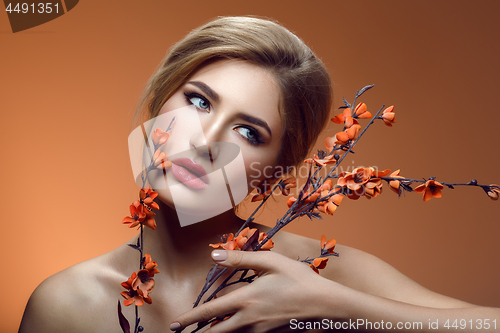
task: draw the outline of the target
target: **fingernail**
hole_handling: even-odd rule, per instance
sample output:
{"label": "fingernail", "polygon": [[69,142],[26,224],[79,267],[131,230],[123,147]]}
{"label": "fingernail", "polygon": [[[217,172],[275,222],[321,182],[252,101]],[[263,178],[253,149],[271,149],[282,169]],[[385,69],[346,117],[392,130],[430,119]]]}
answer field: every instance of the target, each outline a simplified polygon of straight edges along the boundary
{"label": "fingernail", "polygon": [[181,326],[181,324],[177,322],[173,322],[170,326],[170,330],[173,331],[178,330]]}
{"label": "fingernail", "polygon": [[221,262],[227,259],[228,256],[227,251],[223,250],[214,250],[211,255],[212,255],[213,260],[217,262]]}

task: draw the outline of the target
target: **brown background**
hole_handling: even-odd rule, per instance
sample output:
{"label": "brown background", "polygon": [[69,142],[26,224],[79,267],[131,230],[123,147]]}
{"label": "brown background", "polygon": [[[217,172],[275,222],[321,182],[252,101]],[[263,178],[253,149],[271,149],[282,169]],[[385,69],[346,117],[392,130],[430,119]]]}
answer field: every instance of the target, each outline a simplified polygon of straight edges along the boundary
{"label": "brown background", "polygon": [[[182,1],[104,1],[90,0],[81,2],[70,12],[55,20],[15,35],[10,30],[6,13],[0,13],[1,169],[2,178],[0,263],[3,292],[1,333],[16,331],[29,295],[43,279],[69,266],[109,251],[133,237],[134,232],[120,224],[137,194],[128,161],[127,140],[134,108],[145,83],[171,45],[193,28],[219,15],[258,15],[277,19],[299,36],[325,61],[335,83],[336,107],[340,106],[342,95],[352,101],[355,90],[372,83],[377,84],[363,99],[372,111],[383,105],[396,104],[397,124],[392,129],[378,123],[355,150],[354,162],[346,161],[345,166],[372,165],[380,168],[401,169],[405,176],[417,178],[435,176],[444,181],[465,182],[475,177],[482,183],[500,183],[498,143],[499,36],[497,17],[500,7],[499,1],[247,1]],[[432,290],[476,304],[500,306],[500,251],[498,246],[500,202],[492,202],[478,187],[445,191],[443,198],[424,203],[417,193],[399,199],[390,190],[374,200],[345,201],[332,218],[316,222],[302,221],[287,229],[314,238],[326,234],[344,244],[359,248],[382,258],[413,279]],[[280,207],[276,204],[269,207],[270,223],[279,215]],[[332,124],[328,136],[336,132]]]}

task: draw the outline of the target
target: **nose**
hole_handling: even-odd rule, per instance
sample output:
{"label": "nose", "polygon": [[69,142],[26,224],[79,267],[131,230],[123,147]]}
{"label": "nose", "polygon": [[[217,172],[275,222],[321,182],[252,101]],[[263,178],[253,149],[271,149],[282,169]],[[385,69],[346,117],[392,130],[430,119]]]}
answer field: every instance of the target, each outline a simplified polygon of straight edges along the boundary
{"label": "nose", "polygon": [[190,146],[194,148],[197,154],[213,161],[217,159],[220,149],[218,142],[221,138],[220,137],[220,132],[217,125],[218,124],[208,123],[207,126],[203,126],[203,132],[194,133],[191,137],[189,142]]}

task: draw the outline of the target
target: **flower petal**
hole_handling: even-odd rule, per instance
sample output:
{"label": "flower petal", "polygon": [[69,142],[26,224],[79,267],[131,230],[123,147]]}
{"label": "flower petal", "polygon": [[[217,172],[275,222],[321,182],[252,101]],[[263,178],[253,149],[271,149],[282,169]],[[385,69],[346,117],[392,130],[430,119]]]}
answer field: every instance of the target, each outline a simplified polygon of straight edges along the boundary
{"label": "flower petal", "polygon": [[337,206],[340,205],[341,202],[344,197],[344,195],[339,193],[337,194],[336,194],[330,197],[329,200],[330,201],[337,205]]}
{"label": "flower petal", "polygon": [[367,107],[365,103],[361,103],[357,105],[355,109],[354,115],[356,115],[358,116],[366,112],[367,111]]}
{"label": "flower petal", "polygon": [[336,244],[336,239],[332,239],[328,241],[324,247],[325,250],[333,250],[335,248]]}
{"label": "flower petal", "polygon": [[499,198],[499,194],[495,191],[488,191],[487,194],[492,200],[498,200]]}
{"label": "flower petal", "polygon": [[123,302],[124,305],[127,306],[128,306],[134,303],[134,300],[132,299],[125,299]]}
{"label": "flower petal", "polygon": [[346,118],[345,116],[345,126],[346,128],[350,128],[354,124],[353,119],[351,116],[347,116]]}
{"label": "flower petal", "polygon": [[336,134],[336,138],[337,142],[341,142],[344,143],[348,142],[349,138],[349,137],[347,133],[342,131],[343,132],[339,132]]}
{"label": "flower petal", "polygon": [[339,207],[332,202],[328,202],[326,205],[326,207],[325,212],[330,215],[334,215],[333,214],[336,210]]}
{"label": "flower petal", "polygon": [[313,260],[313,264],[316,268],[321,269],[325,268],[328,261],[328,258],[324,257],[318,257]]}
{"label": "flower petal", "polygon": [[331,121],[337,124],[341,124],[344,123],[344,116],[343,114],[339,114],[337,115],[333,118],[331,118]]}
{"label": "flower petal", "polygon": [[384,177],[390,173],[392,171],[389,169],[387,169],[383,171],[379,171],[377,170],[373,172],[373,177],[380,178],[380,177]]}
{"label": "flower petal", "polygon": [[327,137],[324,142],[325,146],[328,150],[330,150],[334,147],[336,139],[335,137]]}
{"label": "flower petal", "polygon": [[154,202],[152,202],[148,205],[153,209],[159,210],[159,205],[157,203],[153,201]]}
{"label": "flower petal", "polygon": [[424,192],[423,199],[424,201],[428,201],[432,198],[432,194],[431,190],[427,187],[426,187]]}
{"label": "flower petal", "polygon": [[130,217],[125,217],[122,221],[122,223],[126,224],[131,223],[137,222],[136,221],[136,220]]}
{"label": "flower petal", "polygon": [[156,224],[155,219],[151,218],[147,219],[142,223],[146,226],[147,226],[153,230],[157,229],[156,228]]}
{"label": "flower petal", "polygon": [[425,184],[422,184],[418,186],[413,190],[418,193],[422,193],[425,190],[426,186]]}
{"label": "flower petal", "polygon": [[368,111],[365,112],[361,114],[356,118],[360,119],[368,119],[372,117],[372,114]]}
{"label": "flower petal", "polygon": [[432,195],[436,198],[441,198],[442,196],[442,190],[440,189],[432,189],[431,191]]}
{"label": "flower petal", "polygon": [[359,130],[359,127],[357,126],[353,126],[349,128],[347,132],[347,135],[349,139],[353,140],[357,139]]}
{"label": "flower petal", "polygon": [[386,121],[391,122],[393,121],[395,117],[395,113],[386,113],[382,115],[382,118]]}
{"label": "flower petal", "polygon": [[345,108],[343,112],[344,120],[345,122],[345,118],[350,117],[352,116],[352,112],[351,108]]}
{"label": "flower petal", "polygon": [[319,274],[319,270],[312,264],[309,264],[309,268],[310,266],[313,270],[314,271],[318,274]]}
{"label": "flower petal", "polygon": [[397,180],[391,180],[389,183],[391,190],[392,190],[396,193],[399,194],[400,182]]}
{"label": "flower petal", "polygon": [[395,106],[390,106],[386,108],[383,112],[385,115],[385,113],[389,113],[393,111],[394,107]]}

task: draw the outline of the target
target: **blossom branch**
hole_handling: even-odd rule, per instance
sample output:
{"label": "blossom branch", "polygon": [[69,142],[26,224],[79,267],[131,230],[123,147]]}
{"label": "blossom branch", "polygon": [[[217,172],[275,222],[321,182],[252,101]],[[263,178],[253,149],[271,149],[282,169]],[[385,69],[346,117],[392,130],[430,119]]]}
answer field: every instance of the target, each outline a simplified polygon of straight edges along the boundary
{"label": "blossom branch", "polygon": [[[158,204],[154,200],[158,194],[150,188],[145,189],[147,180],[150,172],[155,169],[162,169],[165,173],[165,170],[172,166],[164,152],[160,152],[159,148],[166,143],[170,135],[168,132],[171,129],[175,116],[164,133],[161,129],[155,129],[151,134],[151,139],[153,143],[153,154],[149,165],[146,169],[146,172],[141,174],[142,182],[142,186],[139,195],[139,200],[135,201],[130,207],[131,216],[125,217],[122,222],[130,227],[138,226],[140,233],[136,244],[127,244],[132,248],[139,251],[140,255],[139,266],[139,272],[133,272],[130,278],[121,284],[127,290],[120,293],[125,298],[124,303],[125,306],[135,304],[135,322],[134,333],[142,332],[143,328],[140,324],[140,320],[138,307],[146,303],[151,304],[152,300],[149,295],[153,290],[155,284],[154,275],[159,273],[156,262],[152,261],[150,254],[144,254],[144,226],[146,225],[154,230],[156,226],[153,209],[159,209]],[[119,319],[121,327],[124,333],[130,333],[130,326],[127,320],[121,312],[121,308],[119,305],[118,310]]]}

